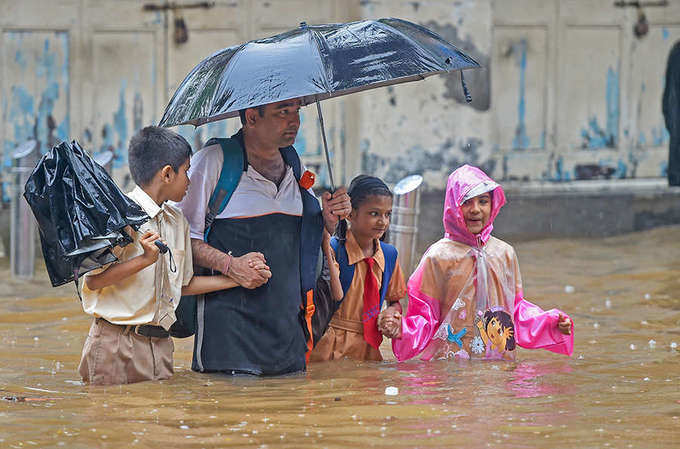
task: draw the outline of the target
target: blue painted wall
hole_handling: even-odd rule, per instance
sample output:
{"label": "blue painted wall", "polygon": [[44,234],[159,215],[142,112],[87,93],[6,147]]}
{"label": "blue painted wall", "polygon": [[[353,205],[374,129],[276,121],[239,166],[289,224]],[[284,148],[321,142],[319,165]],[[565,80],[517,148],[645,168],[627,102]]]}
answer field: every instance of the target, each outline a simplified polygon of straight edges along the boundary
{"label": "blue painted wall", "polygon": [[[27,31],[9,31],[4,33],[5,47],[15,49],[13,59],[6,58],[9,83],[8,91],[3,92],[2,111],[5,129],[3,147],[2,163],[6,174],[12,163],[12,156],[17,146],[29,140],[36,140],[39,145],[39,152],[44,153],[55,144],[70,137],[70,100],[69,96],[70,84],[69,67],[70,61],[68,32],[51,33]],[[8,201],[8,181],[4,179],[2,185],[2,199]]]}

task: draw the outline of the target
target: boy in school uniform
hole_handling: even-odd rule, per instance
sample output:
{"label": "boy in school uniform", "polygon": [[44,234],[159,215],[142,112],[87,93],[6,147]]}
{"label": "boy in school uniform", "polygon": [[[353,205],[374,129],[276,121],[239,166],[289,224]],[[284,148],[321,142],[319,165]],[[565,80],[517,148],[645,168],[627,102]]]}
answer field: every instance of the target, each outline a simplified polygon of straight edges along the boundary
{"label": "boy in school uniform", "polygon": [[[128,194],[151,218],[136,231],[128,228],[134,242],[122,248],[117,247],[113,250],[119,260],[105,267],[87,273],[82,284],[82,305],[85,312],[94,317],[81,357],[79,372],[86,383],[102,385],[132,383],[141,381],[167,379],[173,374],[173,355],[174,345],[168,331],[175,320],[175,311],[181,295],[193,295],[226,289],[238,285],[225,275],[207,276],[193,276],[193,269],[189,225],[180,209],[168,203],[181,201],[189,185],[187,174],[190,165],[191,147],[183,137],[167,129],[151,126],[141,130],[131,139],[129,147],[129,168],[136,187]],[[258,257],[255,267],[268,277],[272,276],[262,257]],[[168,254],[161,254],[156,242],[160,240],[169,248]]]}

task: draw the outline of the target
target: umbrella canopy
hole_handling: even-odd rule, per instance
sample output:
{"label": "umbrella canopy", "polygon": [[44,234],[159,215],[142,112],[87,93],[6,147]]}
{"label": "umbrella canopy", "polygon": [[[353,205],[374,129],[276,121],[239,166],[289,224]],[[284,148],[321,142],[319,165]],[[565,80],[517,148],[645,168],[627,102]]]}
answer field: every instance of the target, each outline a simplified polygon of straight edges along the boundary
{"label": "umbrella canopy", "polygon": [[239,110],[293,98],[301,98],[303,105],[368,89],[422,79],[428,76],[459,70],[480,67],[478,63],[436,34],[421,26],[401,19],[389,18],[346,23],[309,26],[303,22],[299,28],[271,37],[220,50],[199,63],[182,82],[167,107],[159,125],[164,126],[190,124],[197,125],[236,116]]}
{"label": "umbrella canopy", "polygon": [[133,241],[123,228],[130,225],[136,229],[149,218],[141,208],[121,192],[105,170],[93,160],[74,140],[71,144],[62,142],[43,156],[30,176],[25,186],[24,196],[32,210],[39,227],[43,255],[52,285],[57,286],[77,279],[79,275],[118,259],[110,251],[115,246],[124,246]]}

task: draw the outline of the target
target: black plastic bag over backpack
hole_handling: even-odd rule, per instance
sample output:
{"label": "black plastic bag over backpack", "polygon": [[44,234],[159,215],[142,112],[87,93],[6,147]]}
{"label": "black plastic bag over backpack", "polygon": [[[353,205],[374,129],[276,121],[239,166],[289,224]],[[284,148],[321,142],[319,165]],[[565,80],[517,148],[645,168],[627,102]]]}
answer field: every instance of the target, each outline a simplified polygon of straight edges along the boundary
{"label": "black plastic bag over backpack", "polygon": [[92,159],[77,142],[70,143],[63,142],[53,148],[41,158],[25,185],[24,195],[38,223],[43,254],[51,283],[55,287],[77,279],[83,274],[118,259],[111,251],[114,246],[124,246],[132,242],[132,238],[123,229],[129,225],[136,229],[149,218],[137,204],[123,194],[105,170]]}

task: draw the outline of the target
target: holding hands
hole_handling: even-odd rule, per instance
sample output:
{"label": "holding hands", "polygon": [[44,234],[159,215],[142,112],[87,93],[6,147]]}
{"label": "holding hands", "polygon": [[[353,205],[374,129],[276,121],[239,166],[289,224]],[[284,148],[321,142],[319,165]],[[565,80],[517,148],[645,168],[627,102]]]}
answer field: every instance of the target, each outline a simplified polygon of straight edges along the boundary
{"label": "holding hands", "polygon": [[240,285],[249,289],[254,289],[266,283],[271,278],[272,274],[263,254],[258,252],[251,252],[239,257],[230,256],[227,266],[223,272]]}
{"label": "holding hands", "polygon": [[401,338],[401,328],[402,320],[401,307],[399,303],[395,302],[380,313],[378,320],[378,329],[385,337],[392,338]]}

